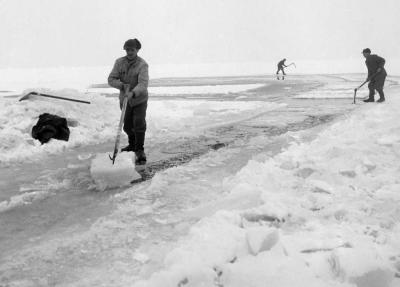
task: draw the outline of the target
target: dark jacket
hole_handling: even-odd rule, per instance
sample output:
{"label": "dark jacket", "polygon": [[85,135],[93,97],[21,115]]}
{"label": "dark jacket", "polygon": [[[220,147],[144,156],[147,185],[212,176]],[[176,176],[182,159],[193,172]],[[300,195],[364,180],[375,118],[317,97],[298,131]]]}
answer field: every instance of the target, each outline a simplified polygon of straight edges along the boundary
{"label": "dark jacket", "polygon": [[141,58],[137,56],[134,60],[129,61],[127,56],[117,59],[111,72],[108,78],[108,84],[111,86],[120,90],[120,95],[119,97],[121,105],[124,97],[123,84],[130,84],[131,90],[133,90],[135,96],[132,102],[132,106],[135,106],[147,101],[148,99],[148,84],[149,80],[148,69],[148,64]]}
{"label": "dark jacket", "polygon": [[386,72],[384,68],[385,63],[385,59],[375,54],[372,54],[367,57],[365,62],[368,69],[368,78],[369,78],[374,75],[377,71],[378,68],[381,68],[382,70],[380,74],[385,75],[386,77]]}
{"label": "dark jacket", "polygon": [[278,68],[286,67],[287,66],[283,63],[287,60],[282,60],[278,63],[277,67],[278,65]]}
{"label": "dark jacket", "polygon": [[40,115],[37,123],[32,129],[32,137],[39,140],[43,144],[48,142],[52,138],[60,140],[68,141],[70,133],[66,119],[52,114],[45,113]]}

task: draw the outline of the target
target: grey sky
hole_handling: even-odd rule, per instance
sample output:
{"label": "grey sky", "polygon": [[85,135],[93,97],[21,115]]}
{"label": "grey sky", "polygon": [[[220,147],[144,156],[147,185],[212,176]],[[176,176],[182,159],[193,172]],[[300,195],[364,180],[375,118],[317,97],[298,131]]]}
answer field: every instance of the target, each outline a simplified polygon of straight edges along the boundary
{"label": "grey sky", "polygon": [[394,0],[233,0],[145,0],[141,1],[131,0],[0,0],[0,68],[13,67],[86,66],[110,65],[118,56],[123,55],[122,46],[126,39],[136,37],[142,42],[143,48],[140,54],[149,62],[154,64],[181,63],[258,62],[275,62],[284,57],[294,60],[317,60],[354,59],[360,57],[361,48],[368,47],[386,58],[400,58],[400,23],[398,19],[400,12],[400,0]]}

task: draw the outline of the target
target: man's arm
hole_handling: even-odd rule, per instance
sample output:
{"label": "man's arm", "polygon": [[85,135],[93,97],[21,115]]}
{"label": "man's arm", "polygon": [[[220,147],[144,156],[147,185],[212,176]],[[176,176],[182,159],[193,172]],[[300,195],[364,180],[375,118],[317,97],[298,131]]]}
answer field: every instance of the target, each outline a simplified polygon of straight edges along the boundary
{"label": "man's arm", "polygon": [[134,87],[133,91],[135,95],[135,97],[139,97],[142,95],[147,94],[147,91],[149,79],[148,68],[148,64],[146,63],[140,68],[138,76],[138,84]]}
{"label": "man's arm", "polygon": [[377,61],[378,67],[377,72],[380,72],[384,67],[385,63],[385,59],[381,57],[377,56],[376,63]]}
{"label": "man's arm", "polygon": [[118,60],[116,60],[112,70],[109,75],[108,80],[108,84],[112,87],[116,88],[120,90],[123,89],[123,84],[120,79],[119,66]]}

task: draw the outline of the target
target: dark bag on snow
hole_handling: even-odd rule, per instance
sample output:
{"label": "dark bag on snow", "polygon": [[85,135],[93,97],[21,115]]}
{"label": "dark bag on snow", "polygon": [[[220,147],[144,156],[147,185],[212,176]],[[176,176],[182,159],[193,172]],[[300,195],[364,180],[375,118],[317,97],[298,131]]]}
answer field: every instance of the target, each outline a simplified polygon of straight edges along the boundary
{"label": "dark bag on snow", "polygon": [[52,138],[60,140],[68,141],[70,132],[66,119],[55,115],[45,113],[40,115],[37,123],[32,129],[32,137],[39,140],[43,144],[48,142]]}

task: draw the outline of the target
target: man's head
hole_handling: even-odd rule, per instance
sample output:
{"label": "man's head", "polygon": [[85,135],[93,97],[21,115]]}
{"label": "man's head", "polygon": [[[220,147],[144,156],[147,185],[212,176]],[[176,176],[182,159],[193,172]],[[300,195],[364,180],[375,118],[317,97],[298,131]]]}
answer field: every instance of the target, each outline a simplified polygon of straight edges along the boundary
{"label": "man's head", "polygon": [[364,48],[366,49],[363,49],[362,53],[365,58],[366,58],[371,54],[371,50],[368,48]]}
{"label": "man's head", "polygon": [[141,43],[136,38],[134,39],[130,39],[125,42],[123,48],[126,52],[128,59],[133,59],[136,57],[138,52],[141,48]]}

